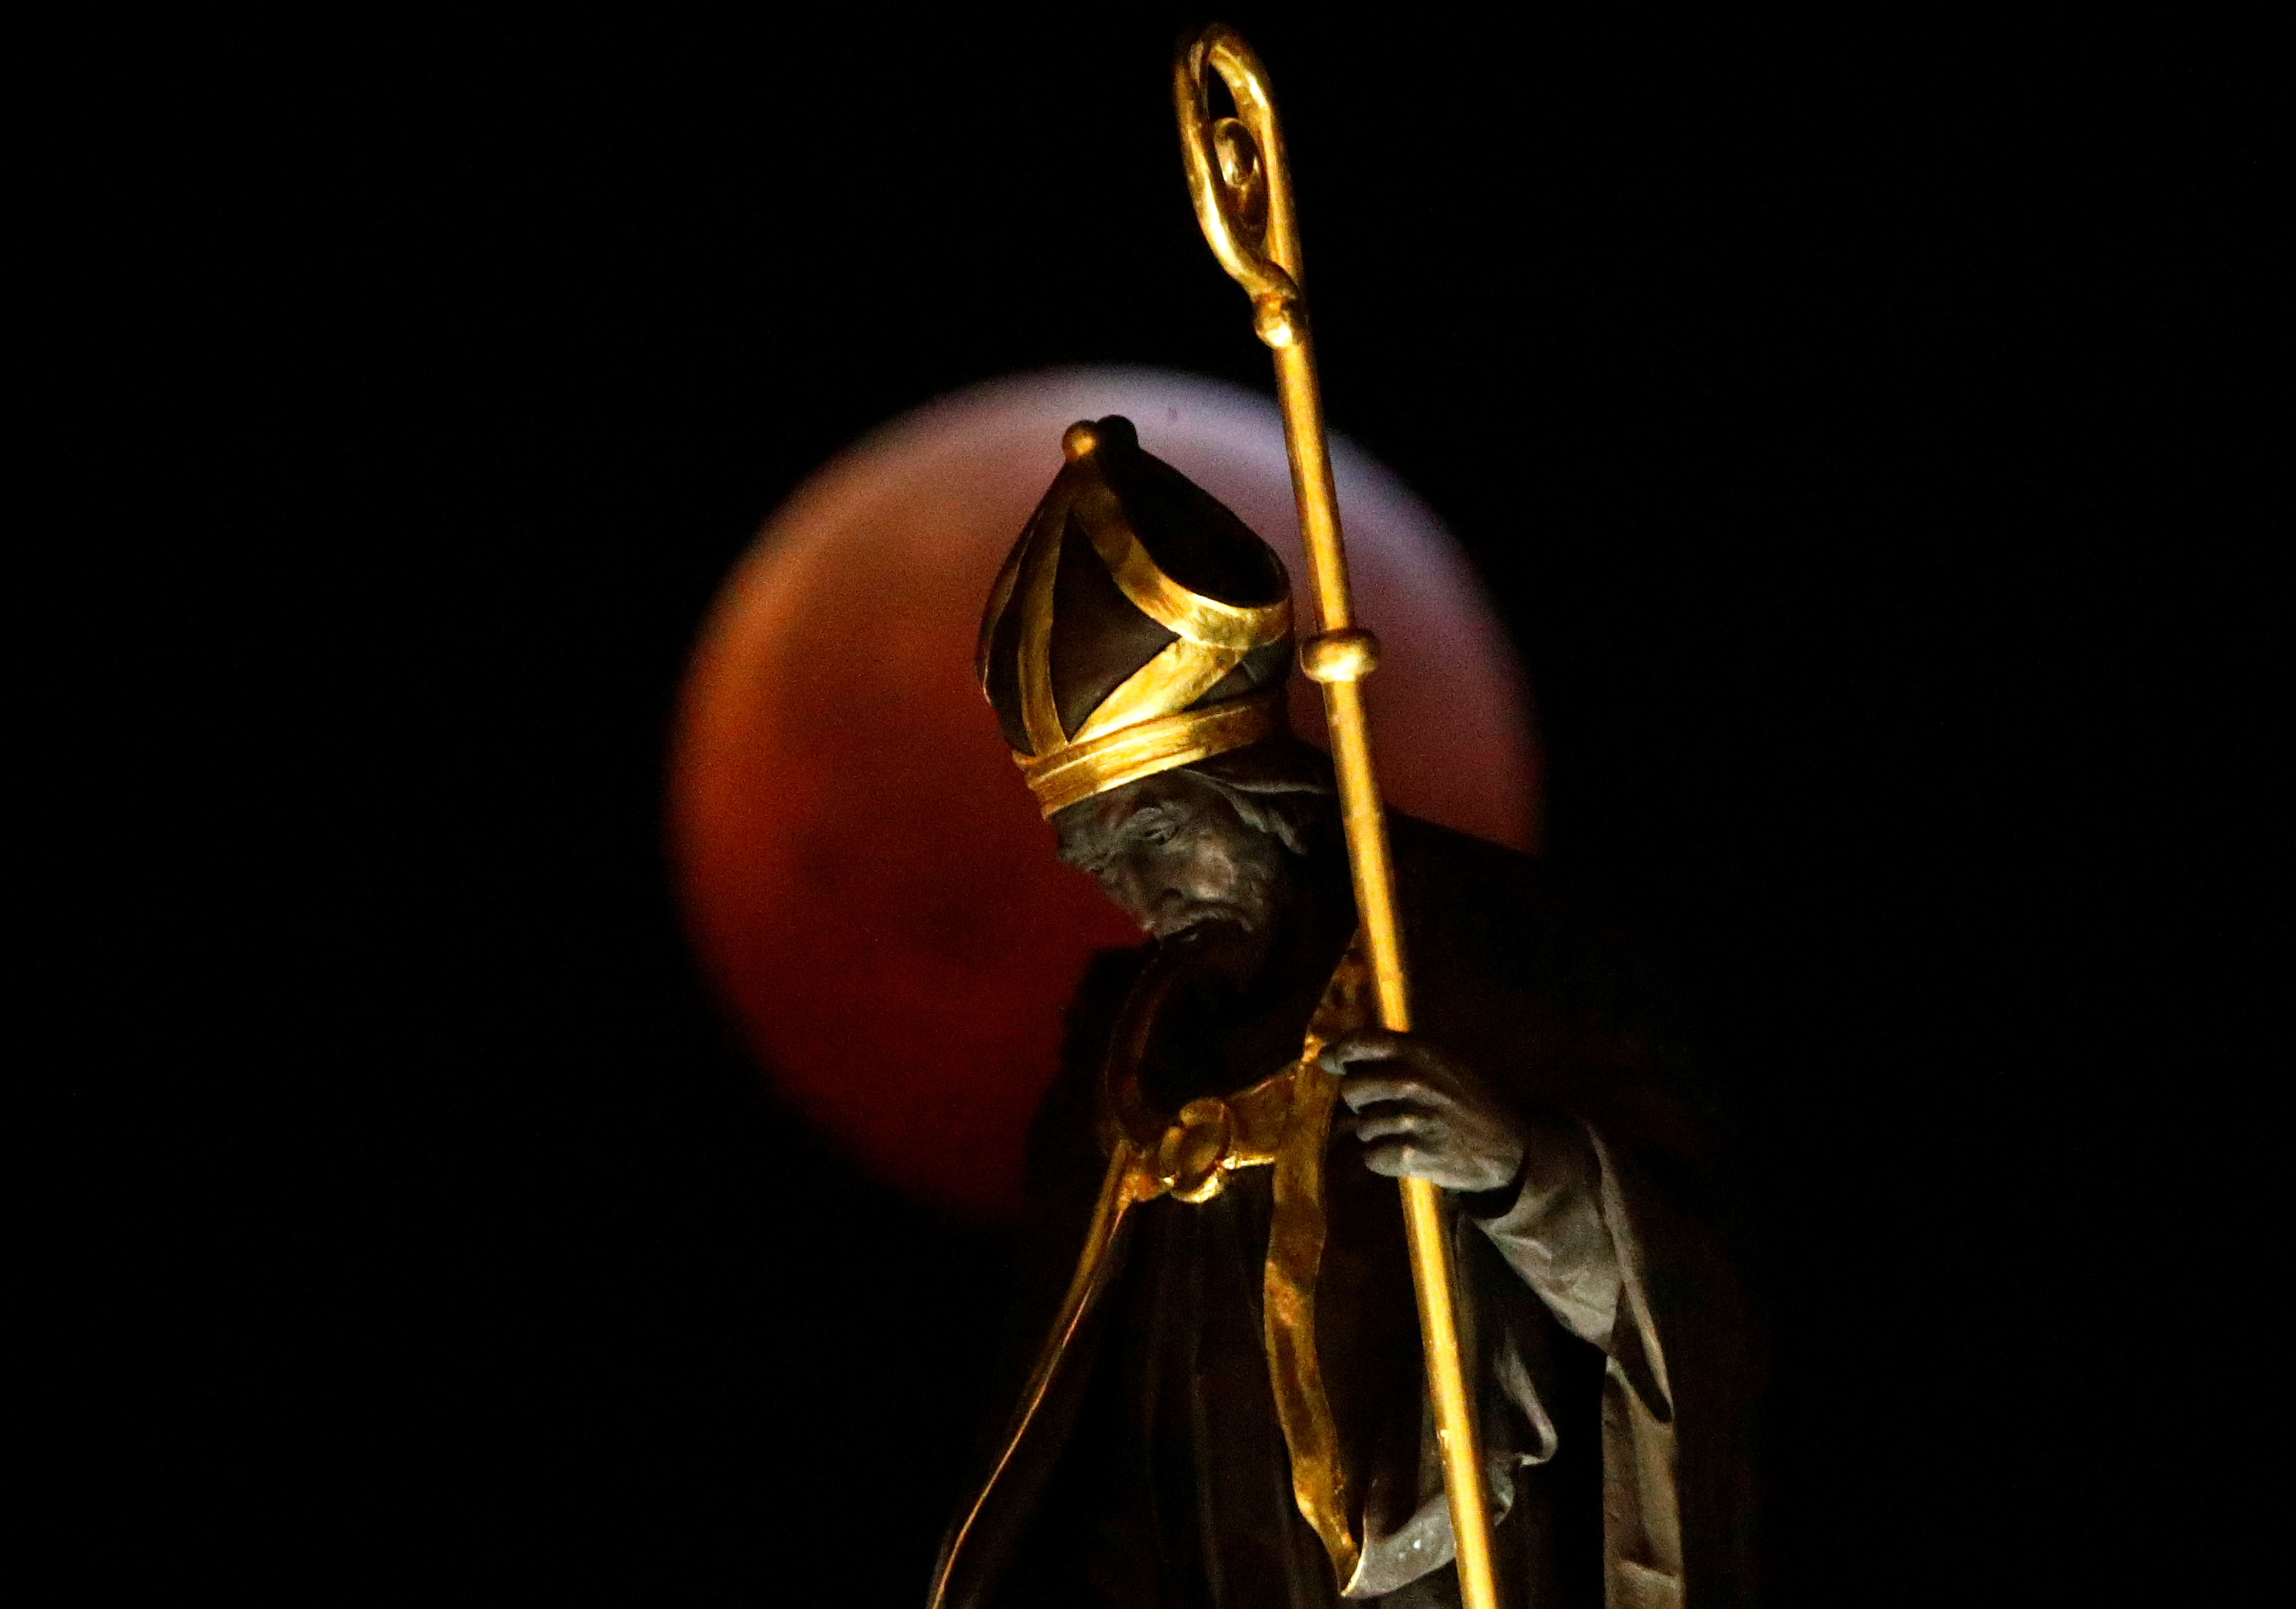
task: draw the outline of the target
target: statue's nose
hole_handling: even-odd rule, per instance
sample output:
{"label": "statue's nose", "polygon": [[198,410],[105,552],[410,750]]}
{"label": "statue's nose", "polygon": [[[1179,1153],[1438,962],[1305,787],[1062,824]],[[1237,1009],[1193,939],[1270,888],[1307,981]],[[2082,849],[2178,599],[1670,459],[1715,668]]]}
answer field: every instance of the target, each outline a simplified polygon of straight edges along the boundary
{"label": "statue's nose", "polygon": [[1149,914],[1159,921],[1178,915],[1192,901],[1183,891],[1166,884],[1157,891],[1152,904],[1146,907]]}

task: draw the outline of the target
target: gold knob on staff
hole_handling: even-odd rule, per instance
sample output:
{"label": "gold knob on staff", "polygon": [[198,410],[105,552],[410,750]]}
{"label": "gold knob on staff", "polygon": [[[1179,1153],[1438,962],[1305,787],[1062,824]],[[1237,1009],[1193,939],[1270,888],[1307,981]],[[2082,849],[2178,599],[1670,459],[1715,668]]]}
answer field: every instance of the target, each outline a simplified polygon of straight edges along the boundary
{"label": "gold knob on staff", "polygon": [[[1323,687],[1355,891],[1382,1026],[1399,1032],[1410,1029],[1407,981],[1401,950],[1384,814],[1371,755],[1360,682],[1378,665],[1378,639],[1355,624],[1301,280],[1301,256],[1285,153],[1263,66],[1234,29],[1216,23],[1181,45],[1173,78],[1182,147],[1194,209],[1211,250],[1252,300],[1255,333],[1272,349],[1300,521],[1322,630],[1300,644],[1301,669]],[[1431,1399],[1434,1405],[1464,1609],[1497,1609],[1480,1446],[1458,1341],[1453,1273],[1438,1186],[1423,1179],[1400,1180]],[[1210,104],[1210,73],[1226,85],[1238,115],[1214,119]]]}
{"label": "gold knob on staff", "polygon": [[1319,684],[1361,681],[1378,668],[1381,644],[1375,635],[1363,628],[1349,628],[1311,636],[1300,643],[1299,658],[1303,673]]}

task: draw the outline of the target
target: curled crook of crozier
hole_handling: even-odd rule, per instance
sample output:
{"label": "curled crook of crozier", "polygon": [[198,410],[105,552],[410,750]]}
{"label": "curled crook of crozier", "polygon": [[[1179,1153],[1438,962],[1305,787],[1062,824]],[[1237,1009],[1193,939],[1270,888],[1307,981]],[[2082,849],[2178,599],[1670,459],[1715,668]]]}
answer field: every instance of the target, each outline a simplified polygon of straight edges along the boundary
{"label": "curled crook of crozier", "polygon": [[1267,175],[1259,147],[1248,127],[1239,118],[1225,117],[1212,124],[1211,139],[1225,203],[1233,228],[1254,253],[1264,253],[1268,203]]}

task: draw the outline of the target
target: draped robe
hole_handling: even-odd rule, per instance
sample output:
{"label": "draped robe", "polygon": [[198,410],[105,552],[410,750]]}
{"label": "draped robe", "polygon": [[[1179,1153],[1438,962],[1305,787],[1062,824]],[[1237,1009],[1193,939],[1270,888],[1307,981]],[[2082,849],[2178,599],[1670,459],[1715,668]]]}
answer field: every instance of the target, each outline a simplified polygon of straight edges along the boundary
{"label": "draped robe", "polygon": [[[1751,1602],[1752,1451],[1746,1436],[1757,1351],[1728,1250],[1726,1191],[1658,988],[1615,937],[1581,919],[1529,858],[1398,816],[1392,822],[1417,1032],[1489,1087],[1521,1118],[1528,1146],[1522,1187],[1493,1199],[1449,1197],[1468,1375],[1477,1387],[1503,1602],[1552,1609]],[[1032,1408],[1002,1427],[942,1554],[939,1609],[1333,1609],[1349,1602],[1426,1609],[1459,1601],[1395,1185],[1364,1168],[1357,1141],[1335,1134],[1324,1156],[1326,1235],[1314,1298],[1315,1343],[1349,1477],[1361,1561],[1344,1581],[1298,1504],[1264,1336],[1272,1170],[1244,1169],[1210,1201],[1146,1200],[1125,1213],[1064,1342],[1045,1344],[1109,1170],[1105,1072],[1121,1003],[1150,956],[1145,948],[1098,956],[1071,1008],[1062,1067],[1031,1129],[1026,1334],[1046,1383]],[[1300,1055],[1301,1032],[1356,924],[1337,845],[1308,858],[1266,973],[1242,997],[1182,989],[1159,1012],[1136,1072],[1142,1094],[1160,1111],[1248,1088]]]}

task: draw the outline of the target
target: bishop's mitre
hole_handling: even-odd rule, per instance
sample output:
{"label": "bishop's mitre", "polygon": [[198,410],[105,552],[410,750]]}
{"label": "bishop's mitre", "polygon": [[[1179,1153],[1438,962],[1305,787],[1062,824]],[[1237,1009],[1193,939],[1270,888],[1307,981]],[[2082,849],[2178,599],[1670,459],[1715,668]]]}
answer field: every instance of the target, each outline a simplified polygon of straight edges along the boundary
{"label": "bishop's mitre", "polygon": [[1062,438],[1065,463],[1004,562],[989,596],[980,635],[975,670],[1022,774],[1047,818],[1069,805],[1142,778],[1259,742],[1287,728],[1282,694],[1293,654],[1289,577],[1278,555],[1233,513],[1166,463],[1142,450],[1130,421],[1112,416],[1070,426]]}

